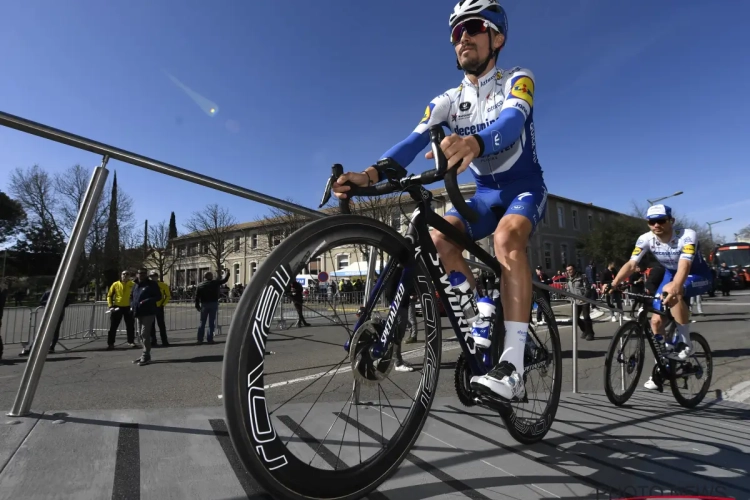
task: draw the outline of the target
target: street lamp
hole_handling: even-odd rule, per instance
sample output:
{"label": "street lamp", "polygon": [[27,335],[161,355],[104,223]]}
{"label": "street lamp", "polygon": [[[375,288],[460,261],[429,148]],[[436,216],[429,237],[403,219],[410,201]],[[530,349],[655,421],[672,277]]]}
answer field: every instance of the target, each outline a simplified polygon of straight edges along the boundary
{"label": "street lamp", "polygon": [[706,224],[708,225],[709,229],[709,233],[712,246],[713,248],[714,242],[714,241],[712,233],[712,225],[731,220],[732,219],[730,216],[729,218],[722,220],[711,222],[707,222]]}
{"label": "street lamp", "polygon": [[684,193],[682,191],[678,191],[671,195],[670,195],[652,200],[646,199],[650,206],[659,201],[678,196]]}

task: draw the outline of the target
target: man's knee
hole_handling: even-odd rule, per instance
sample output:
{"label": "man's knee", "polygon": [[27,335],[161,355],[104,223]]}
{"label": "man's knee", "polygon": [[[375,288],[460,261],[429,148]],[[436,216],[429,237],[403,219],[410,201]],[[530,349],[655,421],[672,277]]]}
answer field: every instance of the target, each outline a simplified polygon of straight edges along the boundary
{"label": "man's knee", "polygon": [[503,256],[508,255],[514,251],[520,251],[525,252],[529,237],[533,228],[531,222],[525,217],[513,214],[503,217],[498,225],[493,237],[495,250],[498,256]]}
{"label": "man's knee", "polygon": [[[448,237],[436,229],[434,229],[431,233],[432,240],[439,254],[443,255],[451,253],[459,253],[463,250]],[[466,230],[462,221],[456,217],[450,215],[445,217],[445,220],[462,233],[465,234]]]}

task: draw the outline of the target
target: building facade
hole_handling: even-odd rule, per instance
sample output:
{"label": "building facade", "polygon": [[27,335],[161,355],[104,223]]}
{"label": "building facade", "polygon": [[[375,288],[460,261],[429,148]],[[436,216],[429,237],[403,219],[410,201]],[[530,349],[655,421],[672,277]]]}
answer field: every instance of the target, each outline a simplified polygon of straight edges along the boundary
{"label": "building facade", "polygon": [[[588,264],[590,258],[577,248],[578,242],[590,231],[614,218],[625,215],[608,209],[550,194],[547,200],[547,211],[527,247],[527,254],[532,268],[540,266],[550,275],[564,269],[565,265],[571,263],[581,270]],[[300,223],[291,221],[289,217],[278,217],[235,225],[227,234],[229,247],[224,264],[230,271],[229,287],[238,284],[247,285],[266,258]],[[208,251],[208,244],[195,233],[178,237],[170,242],[177,253],[175,264],[164,280],[174,288],[184,287],[200,283],[207,271],[217,272]],[[323,270],[329,273],[366,261],[363,249],[351,247],[338,249],[334,255],[313,261],[300,273],[315,276]],[[400,207],[374,209],[372,215],[402,232],[405,228],[406,218],[402,215],[402,211],[410,215],[414,205],[413,201],[405,195]],[[438,214],[443,215],[452,206],[444,188],[433,189],[433,207]],[[474,194],[475,184],[465,184],[460,186],[463,195],[466,199]],[[486,250],[494,255],[491,236],[478,243]],[[323,213],[336,214],[338,209],[322,209]],[[361,208],[365,213],[369,206]]]}

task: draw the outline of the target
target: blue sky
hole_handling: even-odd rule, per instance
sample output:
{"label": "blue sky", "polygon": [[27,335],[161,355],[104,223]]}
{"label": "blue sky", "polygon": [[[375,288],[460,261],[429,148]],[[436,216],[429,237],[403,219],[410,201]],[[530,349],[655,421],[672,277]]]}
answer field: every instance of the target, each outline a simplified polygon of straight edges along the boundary
{"label": "blue sky", "polygon": [[[37,0],[5,4],[0,39],[0,110],[302,204],[316,207],[333,162],[359,172],[412,130],[432,97],[461,82],[446,27],[453,0],[356,2],[340,0],[297,2],[135,0],[111,2]],[[509,13],[509,36],[498,67],[528,66],[536,76],[535,116],[538,153],[551,193],[627,212],[633,199],[641,201],[681,190],[686,194],[668,201],[676,211],[702,222],[733,217],[714,230],[728,236],[750,222],[750,199],[747,180],[749,94],[740,90],[750,78],[746,34],[750,3],[741,0],[679,1],[524,0],[504,3]],[[229,207],[239,221],[253,220],[268,211],[264,206],[113,161],[120,185],[135,199],[137,220],[161,221],[175,210],[179,226],[196,210],[212,202]],[[6,191],[10,170],[37,164],[54,173],[77,163],[94,167],[98,156],[0,127],[0,188]],[[419,172],[431,166],[419,156],[410,169]],[[217,107],[212,116],[204,108]]]}

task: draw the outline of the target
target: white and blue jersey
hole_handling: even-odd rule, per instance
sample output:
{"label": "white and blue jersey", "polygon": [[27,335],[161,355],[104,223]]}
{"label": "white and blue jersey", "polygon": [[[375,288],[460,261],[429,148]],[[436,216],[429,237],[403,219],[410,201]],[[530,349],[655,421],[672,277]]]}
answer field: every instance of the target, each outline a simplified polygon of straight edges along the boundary
{"label": "white and blue jersey", "polygon": [[462,220],[470,236],[476,241],[493,233],[501,216],[515,212],[528,218],[534,227],[543,217],[546,207],[547,191],[543,178],[543,173],[537,158],[533,114],[535,83],[533,74],[529,70],[518,67],[507,71],[497,69],[481,78],[475,86],[466,76],[460,85],[434,98],[425,109],[423,118],[409,136],[384,154],[382,158],[390,158],[406,168],[429,143],[429,129],[435,125],[443,125],[459,136],[475,136],[481,147],[480,155],[468,166],[476,179],[477,193],[467,204],[479,214],[479,222],[469,225],[453,208],[445,214],[455,216]]}
{"label": "white and blue jersey", "polygon": [[[631,255],[630,260],[639,263],[646,253],[650,252],[665,269],[665,275],[655,295],[660,296],[665,285],[673,280],[680,261],[689,261],[691,265],[685,284],[684,297],[685,299],[705,293],[710,289],[711,273],[708,265],[700,252],[697,236],[695,231],[691,229],[674,229],[672,237],[668,242],[664,243],[650,231],[640,236]],[[654,301],[654,307],[659,308],[658,301]]]}

